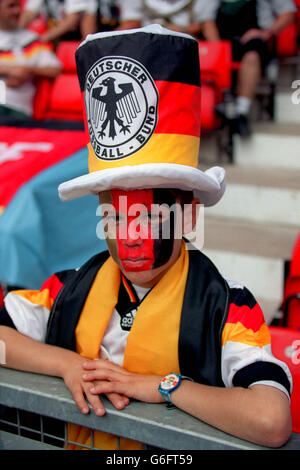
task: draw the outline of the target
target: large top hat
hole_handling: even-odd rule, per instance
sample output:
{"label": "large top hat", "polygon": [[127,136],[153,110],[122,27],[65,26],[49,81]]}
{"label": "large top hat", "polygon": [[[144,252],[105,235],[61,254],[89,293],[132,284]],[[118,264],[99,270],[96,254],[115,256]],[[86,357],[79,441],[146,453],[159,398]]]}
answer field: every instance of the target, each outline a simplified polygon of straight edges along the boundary
{"label": "large top hat", "polygon": [[88,35],[76,52],[77,69],[81,91],[83,92],[86,126],[89,136],[89,173],[61,184],[59,188],[60,198],[64,201],[114,188],[122,189],[171,188],[194,191],[195,197],[199,197],[201,203],[207,206],[216,204],[225,191],[225,169],[216,166],[203,172],[198,169],[199,146],[200,142],[201,100],[200,72],[198,46],[197,41],[190,36],[168,30],[158,25],[151,25],[143,28],[123,31],[117,31]]}

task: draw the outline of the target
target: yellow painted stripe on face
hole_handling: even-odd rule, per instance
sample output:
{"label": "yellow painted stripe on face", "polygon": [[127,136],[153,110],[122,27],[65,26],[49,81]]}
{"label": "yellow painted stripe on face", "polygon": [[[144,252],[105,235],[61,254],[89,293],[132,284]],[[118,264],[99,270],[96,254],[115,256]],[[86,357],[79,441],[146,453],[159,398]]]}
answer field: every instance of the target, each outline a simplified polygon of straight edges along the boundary
{"label": "yellow painted stripe on face", "polygon": [[116,168],[128,165],[136,165],[148,163],[173,163],[187,165],[196,168],[198,164],[199,145],[200,141],[199,137],[175,134],[154,134],[150,139],[147,144],[134,154],[118,160],[109,159],[105,160],[101,160],[96,157],[93,149],[90,143],[88,144],[89,154],[89,171],[92,172],[110,168]]}
{"label": "yellow painted stripe on face", "polygon": [[5,208],[4,206],[0,206],[0,217],[3,213]]}
{"label": "yellow painted stripe on face", "polygon": [[227,323],[223,330],[221,343],[223,347],[226,343],[226,342],[231,341],[245,344],[253,346],[263,347],[271,343],[271,339],[269,331],[266,323],[263,323],[258,331],[255,332],[251,329],[246,328],[242,323],[238,322],[236,323]]}

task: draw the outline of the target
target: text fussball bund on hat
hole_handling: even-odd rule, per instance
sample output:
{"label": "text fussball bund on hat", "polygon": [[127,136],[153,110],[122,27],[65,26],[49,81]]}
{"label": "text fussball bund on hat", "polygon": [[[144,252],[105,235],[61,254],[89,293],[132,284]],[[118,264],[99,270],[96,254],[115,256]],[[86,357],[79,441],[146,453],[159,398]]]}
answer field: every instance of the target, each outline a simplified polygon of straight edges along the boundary
{"label": "text fussball bund on hat", "polygon": [[198,169],[201,121],[201,89],[198,44],[194,38],[185,34],[170,31],[158,25],[152,25],[139,29],[91,34],[80,45],[76,52],[77,71],[81,90],[83,94],[85,122],[89,137],[88,149],[89,173],[63,183],[59,187],[60,198],[65,201],[115,188],[126,190],[154,188],[177,188],[190,191],[206,206],[212,206],[219,201],[225,190],[225,170],[220,167],[213,167],[203,172]]}

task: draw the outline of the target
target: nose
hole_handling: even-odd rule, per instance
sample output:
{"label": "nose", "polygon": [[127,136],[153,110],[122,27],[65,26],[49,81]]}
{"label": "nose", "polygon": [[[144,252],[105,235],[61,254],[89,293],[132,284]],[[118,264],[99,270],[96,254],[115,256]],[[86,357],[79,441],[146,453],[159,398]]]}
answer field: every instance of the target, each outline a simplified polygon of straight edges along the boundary
{"label": "nose", "polygon": [[139,226],[135,224],[129,224],[129,225],[126,231],[126,235],[123,241],[124,244],[129,247],[139,247],[143,245],[143,240],[139,231]]}

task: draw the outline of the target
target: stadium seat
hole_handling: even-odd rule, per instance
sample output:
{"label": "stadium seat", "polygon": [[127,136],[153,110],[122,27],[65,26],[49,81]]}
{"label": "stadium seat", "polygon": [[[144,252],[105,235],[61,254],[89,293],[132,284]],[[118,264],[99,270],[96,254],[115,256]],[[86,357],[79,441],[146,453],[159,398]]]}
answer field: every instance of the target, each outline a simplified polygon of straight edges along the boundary
{"label": "stadium seat", "polygon": [[58,45],[56,52],[57,55],[60,60],[63,64],[63,71],[66,73],[76,73],[76,68],[75,53],[80,43],[80,41],[61,41]]}
{"label": "stadium seat", "polygon": [[293,432],[300,433],[300,332],[286,328],[273,326],[269,326],[269,329],[271,336],[272,351],[275,357],[276,357],[287,364],[293,377],[293,389],[291,397],[291,408],[293,428]]}
{"label": "stadium seat", "polygon": [[1,285],[0,286],[0,310],[4,305],[4,295]]}
{"label": "stadium seat", "polygon": [[75,57],[75,53],[80,41],[62,41],[58,46],[56,52],[57,56],[62,64],[62,70],[60,75],[52,82],[48,80],[43,80],[39,85],[35,99],[34,114],[35,119],[53,119],[79,121],[83,121],[82,101],[76,69]]}
{"label": "stadium seat", "polygon": [[52,83],[49,79],[39,79],[35,80],[36,88],[36,92],[34,97],[33,108],[33,118],[36,120],[41,120],[45,119],[49,98],[51,93],[51,89]]}
{"label": "stadium seat", "polygon": [[283,302],[281,308],[282,314],[283,312],[282,326],[286,327],[300,331],[300,233],[293,248],[291,260],[289,266],[289,270],[288,275],[285,282]]}
{"label": "stadium seat", "polygon": [[300,0],[294,0],[294,2],[297,8],[296,17],[296,22],[297,26],[298,34],[300,33]]}
{"label": "stadium seat", "polygon": [[276,53],[278,58],[296,56],[298,48],[297,41],[298,30],[297,26],[296,21],[285,28],[278,34],[276,44]]}
{"label": "stadium seat", "polygon": [[[224,153],[232,161],[232,137],[231,128],[227,119],[225,102],[227,96],[231,95],[232,57],[232,51],[230,42],[226,41],[216,41],[212,42],[202,41],[198,41],[199,49],[200,67],[202,87],[201,118],[201,126],[203,135],[218,130],[217,137],[217,143],[220,156]],[[223,113],[218,112],[217,107],[224,104]]]}
{"label": "stadium seat", "polygon": [[231,86],[231,75],[232,55],[231,44],[227,41],[214,41],[210,42],[204,41],[198,41],[199,46],[200,66],[201,75],[204,82],[208,82],[210,81],[214,83],[221,97],[224,90],[230,90]]}

